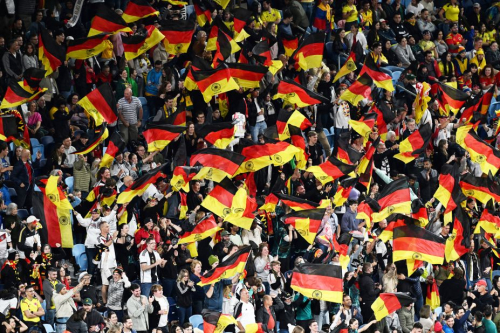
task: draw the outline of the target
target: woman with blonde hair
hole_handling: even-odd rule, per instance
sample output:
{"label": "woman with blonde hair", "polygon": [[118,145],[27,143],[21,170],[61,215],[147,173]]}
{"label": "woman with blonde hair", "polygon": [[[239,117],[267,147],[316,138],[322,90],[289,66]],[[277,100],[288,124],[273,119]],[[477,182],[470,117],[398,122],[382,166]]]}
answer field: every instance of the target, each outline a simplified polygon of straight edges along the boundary
{"label": "woman with blonde hair", "polygon": [[202,272],[202,265],[201,261],[195,259],[191,263],[191,269],[190,280],[194,282],[195,286],[195,290],[196,290],[192,296],[192,310],[193,314],[201,314],[203,308],[203,304],[205,297],[205,293],[203,287],[197,285],[197,283],[201,281]]}
{"label": "woman with blonde hair", "polygon": [[194,286],[194,282],[190,280],[189,272],[185,269],[181,269],[178,276],[176,284],[177,298],[177,306],[180,324],[184,325],[183,324],[188,321],[192,314],[192,295],[196,290]]}

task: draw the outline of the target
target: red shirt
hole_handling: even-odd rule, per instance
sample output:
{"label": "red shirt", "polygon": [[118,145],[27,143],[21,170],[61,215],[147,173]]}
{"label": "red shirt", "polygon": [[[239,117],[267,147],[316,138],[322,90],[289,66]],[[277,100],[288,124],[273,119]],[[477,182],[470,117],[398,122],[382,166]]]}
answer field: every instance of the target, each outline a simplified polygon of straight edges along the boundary
{"label": "red shirt", "polygon": [[[459,33],[455,34],[449,33],[445,41],[447,45],[460,45],[463,40],[463,36],[460,34]],[[458,52],[458,49],[451,50],[450,48],[449,52],[455,54],[459,53]]]}
{"label": "red shirt", "polygon": [[267,310],[267,311],[269,315],[269,320],[267,324],[268,331],[272,331],[274,329],[275,325],[275,321],[272,315],[270,308],[268,309]]}
{"label": "red shirt", "polygon": [[28,173],[29,179],[29,185],[33,184],[32,183],[32,169],[31,165],[27,162],[24,163],[24,164],[26,167]]}

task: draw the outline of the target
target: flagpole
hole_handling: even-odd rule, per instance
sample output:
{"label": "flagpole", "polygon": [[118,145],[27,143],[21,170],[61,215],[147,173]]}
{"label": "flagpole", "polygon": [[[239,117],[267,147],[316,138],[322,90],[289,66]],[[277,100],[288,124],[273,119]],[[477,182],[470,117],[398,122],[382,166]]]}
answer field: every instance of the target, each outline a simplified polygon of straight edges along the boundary
{"label": "flagpole", "polygon": [[402,86],[396,86],[399,88],[412,95],[416,97],[417,97],[417,94],[414,93],[410,91]]}

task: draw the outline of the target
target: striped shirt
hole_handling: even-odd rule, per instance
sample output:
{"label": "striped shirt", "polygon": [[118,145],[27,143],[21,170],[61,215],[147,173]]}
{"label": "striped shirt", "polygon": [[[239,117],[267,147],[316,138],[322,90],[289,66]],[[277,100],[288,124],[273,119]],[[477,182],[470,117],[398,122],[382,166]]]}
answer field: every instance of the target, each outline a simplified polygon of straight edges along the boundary
{"label": "striped shirt", "polygon": [[131,98],[131,102],[129,103],[124,97],[119,100],[118,103],[118,112],[122,114],[124,119],[130,124],[133,125],[137,124],[139,111],[142,107],[140,100],[136,97],[132,96]]}

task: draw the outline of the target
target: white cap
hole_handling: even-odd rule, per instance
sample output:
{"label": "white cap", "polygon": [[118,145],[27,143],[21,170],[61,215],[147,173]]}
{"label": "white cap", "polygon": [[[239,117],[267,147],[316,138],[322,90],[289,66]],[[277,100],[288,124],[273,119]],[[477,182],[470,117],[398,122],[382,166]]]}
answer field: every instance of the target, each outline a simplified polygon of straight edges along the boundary
{"label": "white cap", "polygon": [[26,221],[28,222],[26,223],[31,223],[39,221],[40,220],[36,218],[36,217],[32,215],[28,217]]}

